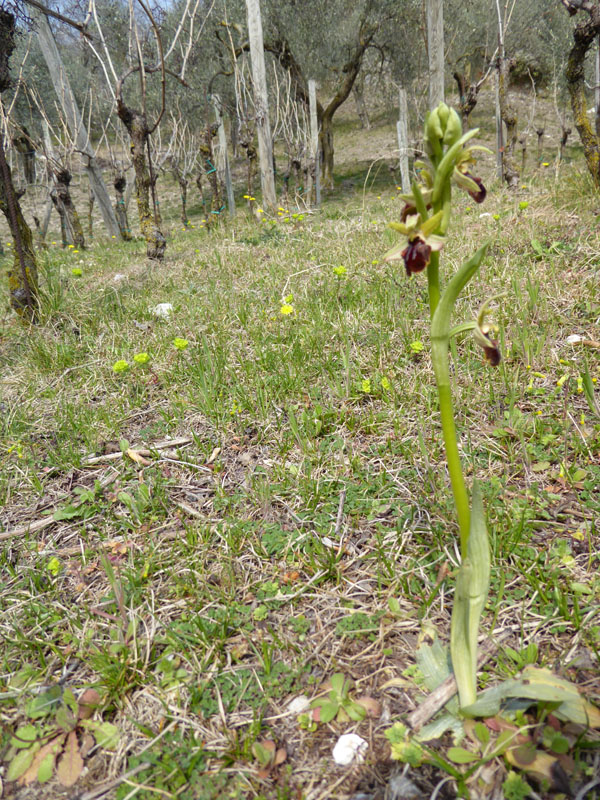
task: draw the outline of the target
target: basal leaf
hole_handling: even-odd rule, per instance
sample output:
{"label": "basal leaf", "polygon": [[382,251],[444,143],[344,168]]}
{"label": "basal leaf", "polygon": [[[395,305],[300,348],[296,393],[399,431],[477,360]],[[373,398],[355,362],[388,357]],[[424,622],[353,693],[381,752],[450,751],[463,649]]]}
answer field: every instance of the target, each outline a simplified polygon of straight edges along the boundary
{"label": "basal leaf", "polygon": [[53,713],[56,709],[57,704],[60,700],[62,696],[62,689],[58,684],[49,688],[44,692],[33,698],[28,704],[26,710],[27,716],[32,719],[38,719]]}
{"label": "basal leaf", "polygon": [[64,752],[58,764],[57,771],[57,778],[63,786],[69,787],[74,785],[78,779],[83,769],[84,763],[79,751],[79,747],[77,739],[77,735],[75,731],[71,731],[68,735]]}
{"label": "basal leaf", "polygon": [[17,729],[10,741],[11,746],[17,749],[26,749],[31,747],[32,743],[36,741],[39,735],[37,728],[34,725],[29,724],[21,726]]}
{"label": "basal leaf", "polygon": [[461,747],[451,747],[447,752],[448,758],[455,763],[464,764],[472,763],[479,760],[480,756]]}
{"label": "basal leaf", "polygon": [[53,517],[54,521],[68,520],[81,517],[85,514],[85,508],[82,504],[77,506],[70,504],[54,512]]}
{"label": "basal leaf", "polygon": [[114,725],[108,722],[104,722],[93,727],[92,732],[98,746],[110,750],[114,750],[117,746],[119,741],[120,735],[119,729]]}
{"label": "basal leaf", "polygon": [[6,781],[17,781],[29,768],[39,747],[39,743],[35,743],[30,749],[19,750],[10,763],[6,775]]}

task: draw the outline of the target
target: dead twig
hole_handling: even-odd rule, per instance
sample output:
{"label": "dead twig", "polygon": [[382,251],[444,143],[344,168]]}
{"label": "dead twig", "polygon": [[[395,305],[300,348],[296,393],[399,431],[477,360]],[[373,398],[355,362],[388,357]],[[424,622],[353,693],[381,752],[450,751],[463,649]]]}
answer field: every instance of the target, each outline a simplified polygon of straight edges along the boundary
{"label": "dead twig", "polygon": [[338,508],[335,528],[334,533],[336,539],[339,535],[341,530],[343,519],[343,513],[346,495],[346,490],[345,488],[341,491],[340,495]]}
{"label": "dead twig", "polygon": [[[54,516],[54,512],[57,510],[55,506],[52,512],[46,517],[26,524],[0,534],[0,541],[16,538],[45,529],[55,523]],[[113,483],[119,476],[119,472],[115,471],[99,481],[99,489],[103,490]],[[76,508],[80,505],[75,503]]]}
{"label": "dead twig", "polygon": [[151,766],[149,762],[143,762],[120,776],[93,789],[82,793],[78,793],[70,797],[69,800],[95,800],[118,786],[122,783],[128,780],[143,770],[147,769]]}
{"label": "dead twig", "polygon": [[[189,444],[193,441],[191,437],[183,437],[176,439],[166,440],[144,447],[144,445],[133,445],[130,449],[137,452],[141,450],[143,454],[153,451],[158,451],[169,448],[177,448]],[[96,456],[88,456],[83,461],[83,466],[88,466],[107,461],[117,460],[123,457],[123,451],[111,453]]]}

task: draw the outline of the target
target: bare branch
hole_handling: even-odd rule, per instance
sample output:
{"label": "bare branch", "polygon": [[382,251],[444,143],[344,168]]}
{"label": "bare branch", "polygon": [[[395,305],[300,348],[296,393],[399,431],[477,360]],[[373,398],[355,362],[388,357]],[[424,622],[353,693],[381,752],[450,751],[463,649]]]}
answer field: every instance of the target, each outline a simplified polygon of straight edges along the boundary
{"label": "bare branch", "polygon": [[48,16],[52,17],[66,24],[79,30],[82,35],[89,39],[93,38],[86,29],[85,24],[79,23],[57,12],[38,2],[38,0],[25,0],[26,3],[41,11]]}

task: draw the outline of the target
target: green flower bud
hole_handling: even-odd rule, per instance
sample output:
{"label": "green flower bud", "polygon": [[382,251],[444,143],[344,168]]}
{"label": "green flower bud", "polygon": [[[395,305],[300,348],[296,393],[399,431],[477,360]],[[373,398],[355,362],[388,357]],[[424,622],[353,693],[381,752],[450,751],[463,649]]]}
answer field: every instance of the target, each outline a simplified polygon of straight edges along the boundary
{"label": "green flower bud", "polygon": [[445,128],[443,142],[449,147],[453,145],[462,135],[462,124],[459,116],[455,109],[449,109],[449,113]]}
{"label": "green flower bud", "polygon": [[431,110],[426,116],[425,125],[425,148],[427,155],[437,160],[442,157],[442,148],[443,132],[439,117],[438,108]]}
{"label": "green flower bud", "polygon": [[426,135],[430,142],[434,139],[440,141],[443,137],[443,132],[439,116],[438,107],[429,112],[426,117],[426,121],[425,125]]}
{"label": "green flower bud", "polygon": [[446,127],[450,112],[450,108],[443,102],[441,102],[436,109],[442,130],[443,132],[446,128]]}

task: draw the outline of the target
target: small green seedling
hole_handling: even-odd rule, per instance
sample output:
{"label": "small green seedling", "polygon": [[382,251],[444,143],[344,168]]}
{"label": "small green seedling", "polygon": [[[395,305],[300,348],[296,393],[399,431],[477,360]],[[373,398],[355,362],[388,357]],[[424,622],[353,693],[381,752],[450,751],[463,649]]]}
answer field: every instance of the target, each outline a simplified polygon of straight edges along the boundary
{"label": "small green seedling", "polygon": [[270,740],[255,741],[252,746],[252,753],[259,766],[258,777],[264,779],[268,777],[274,769],[275,769],[287,760],[287,751],[283,748],[277,748],[276,743]]}
{"label": "small green seedling", "polygon": [[331,688],[325,697],[314,699],[311,704],[313,721],[326,723],[336,719],[341,722],[351,719],[357,721],[363,720],[368,712],[365,707],[350,697],[349,692],[352,685],[351,681],[346,679],[343,673],[335,673],[330,680]]}
{"label": "small green seedling", "polygon": [[83,770],[85,757],[96,748],[115,749],[119,740],[119,731],[113,724],[92,719],[101,699],[94,689],[85,690],[77,700],[71,689],[55,685],[38,694],[28,703],[25,713],[29,720],[14,731],[4,758],[8,765],[5,777],[9,781],[16,781],[25,787],[36,782],[45,783],[55,776],[63,786],[69,787],[75,784]]}

